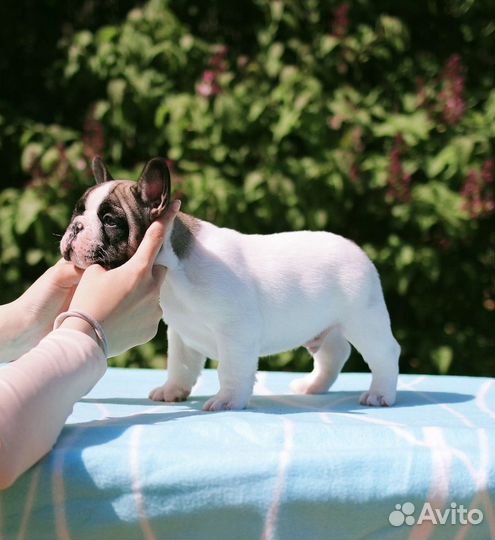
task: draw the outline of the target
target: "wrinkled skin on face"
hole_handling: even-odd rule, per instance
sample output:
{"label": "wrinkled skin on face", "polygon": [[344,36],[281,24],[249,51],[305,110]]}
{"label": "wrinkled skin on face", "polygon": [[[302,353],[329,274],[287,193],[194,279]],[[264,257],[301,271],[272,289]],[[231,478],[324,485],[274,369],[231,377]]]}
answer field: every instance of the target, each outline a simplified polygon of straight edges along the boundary
{"label": "wrinkled skin on face", "polygon": [[62,239],[60,247],[63,257],[83,269],[95,263],[99,264],[108,269],[117,267],[125,262],[134,254],[151,222],[165,211],[169,202],[170,186],[170,177],[165,160],[156,157],[146,165],[138,182],[123,180],[113,180],[100,159],[95,157],[92,168],[98,185],[87,190],[76,205],[69,225]]}

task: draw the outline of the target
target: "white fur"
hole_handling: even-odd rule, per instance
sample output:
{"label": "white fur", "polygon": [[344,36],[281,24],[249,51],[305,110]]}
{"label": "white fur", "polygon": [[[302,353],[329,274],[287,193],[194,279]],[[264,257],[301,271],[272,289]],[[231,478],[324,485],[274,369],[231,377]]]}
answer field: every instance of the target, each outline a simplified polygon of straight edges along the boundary
{"label": "white fur", "polygon": [[219,359],[220,392],[205,404],[204,410],[240,409],[245,407],[251,395],[259,357],[279,353],[304,345],[313,353],[315,365],[312,374],[294,382],[293,389],[300,393],[324,393],[335,380],[350,352],[349,342],[358,349],[372,370],[372,382],[369,391],[361,395],[361,403],[368,405],[392,405],[395,400],[400,348],[391,332],[389,318],[376,269],[362,250],[349,240],[331,233],[306,231],[268,235],[245,235],[230,229],[220,228],[202,221],[191,252],[186,258],[179,260],[167,239],[156,261],[169,268],[161,293],[161,302],[168,327],[168,380],[164,385],[152,391],[150,397],[155,400],[174,401],[185,399],[196,381],[207,357]]}

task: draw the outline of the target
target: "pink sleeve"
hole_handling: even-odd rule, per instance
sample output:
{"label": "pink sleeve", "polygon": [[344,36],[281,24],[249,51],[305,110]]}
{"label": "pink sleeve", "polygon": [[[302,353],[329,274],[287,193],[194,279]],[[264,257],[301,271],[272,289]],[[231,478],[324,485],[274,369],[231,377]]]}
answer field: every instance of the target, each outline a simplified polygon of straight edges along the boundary
{"label": "pink sleeve", "polygon": [[92,388],[105,372],[107,364],[102,350],[92,338],[81,332],[70,329],[57,329],[44,338],[36,347],[15,361],[0,369],[0,490],[10,486],[16,478],[51,450],[76,402]]}

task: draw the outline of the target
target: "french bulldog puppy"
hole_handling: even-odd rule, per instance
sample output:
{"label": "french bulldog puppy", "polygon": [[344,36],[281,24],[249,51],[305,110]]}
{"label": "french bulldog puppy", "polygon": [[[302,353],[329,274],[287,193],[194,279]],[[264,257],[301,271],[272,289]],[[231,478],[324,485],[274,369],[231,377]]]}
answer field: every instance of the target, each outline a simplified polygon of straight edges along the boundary
{"label": "french bulldog puppy", "polygon": [[[395,402],[400,348],[391,331],[390,321],[377,271],[365,253],[351,241],[333,233],[303,231],[264,235],[248,235],[179,213],[155,262],[168,268],[160,299],[168,329],[168,380],[150,393],[150,398],[157,401],[175,402],[187,399],[208,357],[218,359],[219,392],[205,403],[204,410],[212,411],[245,408],[251,396],[259,357],[278,353],[305,346],[315,359],[312,373],[293,382],[292,389],[301,394],[325,393],[336,379],[350,353],[350,343],[360,352],[372,371],[371,387],[359,397],[361,405],[388,406]],[[156,157],[147,163],[138,182],[112,179],[101,158],[94,158],[93,171],[97,185],[87,190],[76,206],[70,224],[61,241],[61,251],[64,257],[83,269],[95,262],[112,269],[128,260],[136,250],[147,228],[166,208],[170,200],[170,176],[165,160]]]}

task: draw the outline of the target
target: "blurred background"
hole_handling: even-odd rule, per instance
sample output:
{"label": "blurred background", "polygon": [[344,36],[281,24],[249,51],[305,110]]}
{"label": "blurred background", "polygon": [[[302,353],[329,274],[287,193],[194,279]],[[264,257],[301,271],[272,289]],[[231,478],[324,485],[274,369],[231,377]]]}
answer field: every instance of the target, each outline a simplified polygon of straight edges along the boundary
{"label": "blurred background", "polygon": [[[353,239],[367,251],[380,273],[395,332],[402,347],[401,372],[494,375],[494,161],[495,119],[494,60],[494,8],[491,0],[458,0],[403,2],[392,0],[360,0],[345,2],[330,0],[152,0],[147,2],[127,0],[3,0],[0,4],[0,160],[0,304],[13,300],[59,257],[58,244],[77,199],[93,182],[89,164],[95,154],[103,155],[115,178],[137,178],[147,158],[160,155],[169,159],[176,193],[183,199],[183,211],[250,234],[302,229],[329,230]],[[165,330],[162,326],[156,339],[111,361],[118,366],[163,367],[166,348]],[[302,350],[260,360],[262,369],[310,370],[310,356]],[[345,370],[368,370],[362,359],[354,352]]]}

